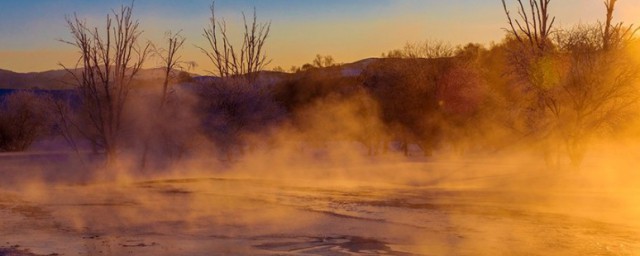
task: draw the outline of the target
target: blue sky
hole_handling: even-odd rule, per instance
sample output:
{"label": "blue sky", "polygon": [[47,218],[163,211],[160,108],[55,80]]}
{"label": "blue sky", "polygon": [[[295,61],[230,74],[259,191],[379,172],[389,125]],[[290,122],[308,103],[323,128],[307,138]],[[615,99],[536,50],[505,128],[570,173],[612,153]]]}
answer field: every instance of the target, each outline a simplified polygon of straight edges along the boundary
{"label": "blue sky", "polygon": [[[317,54],[331,54],[338,62],[349,62],[364,58],[378,56],[383,52],[400,47],[406,42],[433,39],[448,41],[454,44],[472,42],[487,43],[500,40],[504,33],[501,28],[506,26],[500,0],[217,0],[217,15],[228,20],[231,31],[237,31],[241,21],[241,12],[251,13],[253,7],[257,8],[259,20],[272,21],[272,33],[267,46],[272,63],[286,68],[308,62]],[[74,49],[56,40],[70,38],[64,20],[65,15],[76,13],[94,25],[102,25],[107,12],[124,4],[130,4],[131,0],[18,0],[0,0],[0,69],[9,69],[23,72],[56,69],[58,62],[69,63],[74,57]],[[207,69],[207,63],[194,45],[205,45],[200,33],[208,20],[210,0],[135,0],[134,14],[140,21],[145,33],[144,37],[155,42],[161,41],[164,32],[181,30],[187,41],[183,54],[185,59],[196,61],[200,64],[200,69]],[[554,0],[551,7],[559,26],[568,26],[578,23],[593,23],[604,14],[602,0]],[[617,20],[629,23],[640,23],[640,0],[620,0],[618,4]]]}

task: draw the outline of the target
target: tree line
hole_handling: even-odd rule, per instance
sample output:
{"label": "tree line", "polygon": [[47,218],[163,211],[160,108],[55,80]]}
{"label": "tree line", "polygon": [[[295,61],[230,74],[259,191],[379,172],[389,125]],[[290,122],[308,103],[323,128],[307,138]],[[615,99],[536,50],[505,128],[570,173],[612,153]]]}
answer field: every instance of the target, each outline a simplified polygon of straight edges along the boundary
{"label": "tree line", "polygon": [[[217,78],[184,94],[175,89],[175,70],[187,64],[179,59],[185,40],[179,33],[168,33],[163,48],[142,40],[139,22],[132,17],[132,6],[125,6],[108,16],[103,29],[90,26],[76,16],[66,17],[73,40],[65,41],[79,50],[81,56],[77,67],[65,67],[74,78],[80,101],[79,106],[70,106],[68,102],[51,100],[52,124],[75,149],[80,139],[106,155],[107,162],[115,161],[119,153],[133,148],[141,152],[143,169],[151,155],[168,155],[176,159],[200,147],[209,147],[202,140],[212,141],[215,153],[231,159],[254,147],[256,136],[267,144],[276,130],[286,127],[304,134],[304,141],[346,140],[359,142],[373,155],[395,149],[410,155],[410,146],[415,145],[426,155],[445,149],[457,152],[491,152],[520,144],[533,145],[542,152],[548,165],[557,166],[565,156],[574,165],[580,165],[592,139],[613,134],[629,125],[637,113],[638,81],[640,66],[636,57],[640,45],[636,39],[634,26],[614,22],[616,0],[605,0],[604,22],[558,29],[551,13],[552,0],[502,1],[506,22],[505,39],[489,46],[470,44],[455,47],[439,41],[406,44],[403,48],[391,51],[358,67],[361,73],[346,76],[343,71],[349,64],[337,64],[330,55],[318,55],[312,63],[292,70],[293,74],[276,73],[279,77],[273,85],[265,86],[263,70],[270,62],[264,50],[272,24],[258,21],[255,9],[249,20],[244,14],[244,31],[240,45],[233,44],[225,22],[217,17],[212,3],[209,24],[202,31],[208,45],[199,47],[211,62],[212,72]],[[162,60],[165,79],[156,98],[143,99],[133,89],[139,71],[152,54]],[[5,138],[21,138],[25,136],[3,131],[17,129],[5,125],[21,118],[2,113],[0,120],[0,149],[5,150],[24,150],[33,139],[27,140],[21,146]],[[15,102],[32,96],[11,95],[1,109],[20,109]],[[28,134],[37,134],[39,129],[18,128]],[[142,105],[149,106],[143,110],[133,110]],[[33,115],[30,120],[46,120]]]}

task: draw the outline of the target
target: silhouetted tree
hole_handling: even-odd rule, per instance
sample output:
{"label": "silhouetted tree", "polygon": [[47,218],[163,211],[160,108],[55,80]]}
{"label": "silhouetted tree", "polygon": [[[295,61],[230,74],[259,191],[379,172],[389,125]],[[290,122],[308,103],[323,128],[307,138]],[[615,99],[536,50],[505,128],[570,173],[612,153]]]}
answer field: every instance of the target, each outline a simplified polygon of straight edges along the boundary
{"label": "silhouetted tree", "polygon": [[626,41],[617,41],[616,46],[608,45],[606,39],[595,36],[599,30],[598,26],[587,27],[583,26],[564,33],[558,37],[569,37],[569,40],[561,40],[559,46],[563,51],[562,57],[564,62],[561,81],[558,87],[554,89],[552,111],[554,119],[552,123],[556,130],[564,141],[568,155],[573,164],[577,165],[581,162],[590,138],[604,131],[613,131],[623,126],[625,119],[634,114],[633,110],[639,95],[636,86],[640,74],[640,70],[630,57],[623,45]]}
{"label": "silhouetted tree", "polygon": [[387,58],[368,66],[362,74],[364,85],[372,93],[373,97],[380,105],[380,112],[381,118],[390,136],[400,142],[401,150],[408,156],[409,144],[414,143],[421,145],[425,154],[429,154],[440,143],[442,128],[439,124],[442,116],[439,110],[437,95],[439,76],[450,63],[450,59],[401,59]]}
{"label": "silhouetted tree", "polygon": [[219,21],[215,14],[215,2],[210,5],[211,14],[209,27],[204,29],[203,37],[208,41],[208,48],[199,47],[202,52],[209,58],[214,67],[213,73],[224,78],[235,76],[244,75],[252,82],[255,78],[256,72],[263,70],[265,66],[271,61],[267,59],[264,46],[269,35],[271,23],[259,23],[257,20],[257,15],[254,7],[253,18],[250,24],[247,21],[245,14],[242,14],[244,23],[244,31],[242,43],[239,47],[231,43],[231,39],[228,33],[225,20]]}
{"label": "silhouetted tree", "polygon": [[123,115],[126,111],[126,104],[133,81],[147,57],[150,49],[150,43],[139,44],[142,32],[139,28],[139,22],[132,17],[132,6],[122,6],[118,13],[114,10],[111,15],[107,15],[105,29],[101,32],[98,27],[91,28],[76,15],[67,18],[67,23],[73,37],[72,41],[63,41],[77,48],[80,52],[80,58],[75,68],[80,71],[64,67],[74,78],[82,101],[82,111],[86,119],[87,124],[82,128],[91,130],[82,134],[96,134],[90,137],[100,148],[104,149],[109,163],[116,159],[123,125]]}
{"label": "silhouetted tree", "polygon": [[256,11],[254,7],[252,20],[248,22],[244,13],[242,14],[244,23],[243,39],[241,46],[233,45],[224,20],[220,20],[216,17],[214,3],[212,3],[209,27],[205,28],[203,35],[208,43],[208,48],[198,47],[209,58],[213,65],[213,74],[218,75],[221,79],[215,81],[201,91],[201,102],[200,106],[203,112],[203,125],[209,131],[209,135],[228,160],[232,160],[234,153],[241,153],[245,150],[243,136],[249,133],[262,132],[258,127],[264,128],[278,119],[280,110],[270,96],[268,89],[262,86],[259,74],[271,61],[267,59],[264,47],[269,35],[271,22],[264,23],[258,22]]}
{"label": "silhouetted tree", "polygon": [[416,42],[412,43],[408,42],[405,45],[402,49],[398,49],[392,50],[387,53],[382,55],[382,57],[389,58],[439,58],[452,57],[455,53],[455,48],[448,43],[442,41],[432,40],[427,40],[423,42]]}
{"label": "silhouetted tree", "polygon": [[317,68],[331,67],[332,66],[336,65],[334,59],[331,55],[324,55],[317,54],[315,58],[312,63],[313,66]]}
{"label": "silhouetted tree", "polygon": [[[516,42],[508,53],[511,60],[509,71],[517,78],[513,83],[517,86],[522,86],[521,93],[527,96],[519,99],[525,102],[523,116],[529,133],[542,142],[549,165],[557,165],[558,159],[554,159],[553,152],[564,152],[574,166],[579,166],[585,154],[589,140],[594,135],[604,130],[619,127],[624,116],[628,116],[637,98],[637,92],[634,86],[638,76],[638,69],[625,52],[624,47],[634,34],[630,28],[622,29],[621,25],[611,25],[615,1],[605,1],[606,9],[606,20],[604,25],[592,26],[581,25],[568,30],[558,30],[553,41],[549,36],[553,20],[549,21],[548,7],[550,0],[535,1],[530,0],[530,12],[528,17],[522,2],[518,0],[520,20],[512,20],[503,0],[504,8],[511,27],[510,33]],[[514,22],[519,29],[515,29]]]}
{"label": "silhouetted tree", "polygon": [[167,49],[161,49],[158,53],[159,57],[162,59],[164,74],[163,86],[162,95],[160,103],[160,109],[162,109],[166,103],[169,90],[169,83],[172,78],[172,74],[176,68],[180,68],[180,61],[181,55],[178,54],[178,52],[182,47],[186,39],[180,35],[180,32],[174,34],[170,32],[168,32],[166,41],[167,45]]}
{"label": "silhouetted tree", "polygon": [[625,26],[622,22],[613,24],[613,18],[615,9],[615,5],[617,2],[617,0],[605,0],[604,2],[606,9],[606,18],[604,24],[600,23],[602,36],[602,49],[606,51],[612,48],[617,48],[622,47],[625,43],[630,41],[638,30],[638,28],[634,28],[634,25]]}
{"label": "silhouetted tree", "polygon": [[[167,141],[172,139],[170,134],[165,131],[165,127],[171,122],[168,117],[167,112],[164,111],[167,104],[169,92],[169,85],[174,75],[176,68],[180,68],[180,61],[181,55],[178,54],[186,39],[180,35],[180,32],[174,33],[168,32],[166,39],[167,49],[156,49],[156,53],[162,61],[163,65],[162,69],[164,75],[163,84],[160,101],[158,108],[158,114],[149,120],[154,125],[150,125],[156,130],[156,133],[161,135],[156,138],[166,142],[164,144],[168,144]],[[147,157],[151,137],[148,135],[144,142],[144,147],[142,155],[142,168],[146,168]],[[183,74],[182,71],[177,74]]]}
{"label": "silhouetted tree", "polygon": [[45,96],[39,96],[32,92],[26,91],[17,91],[5,97],[0,105],[0,151],[24,151],[38,138],[48,133],[52,121],[49,113],[47,103],[50,99]]}
{"label": "silhouetted tree", "polygon": [[471,123],[469,118],[479,111],[479,107],[483,92],[479,66],[475,63],[482,50],[480,46],[472,44],[456,49],[447,44],[440,41],[427,41],[422,43],[407,44],[403,49],[393,50],[383,56],[387,58],[368,66],[363,74],[365,86],[369,88],[381,107],[381,117],[386,125],[390,135],[401,142],[401,150],[408,154],[408,143],[418,143],[426,155],[446,143],[456,143],[463,140],[463,133],[467,132],[465,125]]}
{"label": "silhouetted tree", "polygon": [[521,43],[526,44],[532,49],[544,51],[550,46],[550,37],[555,20],[555,17],[549,17],[549,5],[552,0],[528,0],[528,8],[523,4],[522,0],[515,0],[518,4],[518,18],[512,18],[511,14],[506,4],[506,0],[502,0],[503,7],[509,23],[510,28],[506,30]]}

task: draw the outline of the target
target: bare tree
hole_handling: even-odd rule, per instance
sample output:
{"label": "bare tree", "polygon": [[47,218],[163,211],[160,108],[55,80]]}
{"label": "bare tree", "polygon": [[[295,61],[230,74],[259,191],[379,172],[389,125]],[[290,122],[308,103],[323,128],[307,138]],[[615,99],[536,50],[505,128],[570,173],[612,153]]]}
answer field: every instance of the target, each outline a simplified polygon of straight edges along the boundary
{"label": "bare tree", "polygon": [[[525,87],[522,91],[527,95],[523,113],[530,133],[542,143],[546,154],[563,152],[574,166],[579,166],[586,151],[590,138],[598,132],[617,129],[623,119],[631,113],[638,96],[635,84],[638,78],[639,71],[621,48],[632,38],[634,31],[621,25],[612,25],[613,13],[616,0],[606,0],[606,22],[598,27],[581,25],[567,30],[559,30],[552,42],[549,37],[553,20],[546,25],[545,20],[549,21],[548,6],[550,0],[529,1],[531,10],[528,15],[522,1],[518,0],[520,19],[512,19],[503,0],[503,5],[511,28],[509,32],[515,38],[516,48],[510,52],[511,70],[519,80],[514,83]],[[548,162],[554,166],[558,163]]]}
{"label": "bare tree", "polygon": [[604,38],[602,35],[602,31],[600,26],[596,26],[582,24],[566,29],[559,29],[554,37],[554,42],[559,51],[576,53],[580,52],[585,53],[589,53],[599,51],[605,47]]}
{"label": "bare tree", "polygon": [[[178,53],[187,39],[180,35],[180,31],[175,33],[167,32],[165,42],[168,48],[155,49],[156,54],[162,61],[162,67],[164,75],[163,84],[158,112],[158,115],[151,118],[152,126],[159,131],[163,135],[161,139],[165,141],[171,140],[167,133],[166,134],[164,121],[168,121],[166,118],[167,112],[164,111],[165,107],[167,104],[169,93],[169,85],[174,76],[175,68],[181,68],[181,57]],[[151,135],[148,134],[144,140],[144,145],[141,163],[142,163],[141,168],[144,169],[147,164],[147,158],[151,141]]]}
{"label": "bare tree", "polygon": [[607,131],[614,131],[624,126],[624,120],[635,114],[634,110],[640,95],[636,87],[636,83],[640,75],[640,70],[625,50],[625,46],[633,39],[634,32],[628,27],[621,35],[621,25],[611,25],[615,1],[606,1],[607,20],[605,23],[610,29],[603,28],[602,23],[592,26],[580,26],[563,32],[559,34],[558,46],[563,57],[569,64],[561,83],[554,97],[558,103],[556,109],[557,114],[554,126],[560,134],[564,141],[568,155],[574,164],[579,164],[582,160],[589,139],[595,134]]}
{"label": "bare tree", "polygon": [[271,22],[259,22],[254,7],[252,19],[248,21],[246,15],[242,13],[244,28],[241,45],[234,44],[228,31],[226,21],[217,17],[215,13],[215,1],[210,7],[211,15],[208,26],[204,31],[203,36],[208,42],[208,47],[198,47],[209,59],[213,65],[213,69],[211,73],[222,78],[201,91],[201,106],[204,115],[211,115],[203,118],[204,126],[208,127],[210,137],[226,155],[228,160],[232,159],[234,152],[242,153],[244,149],[243,133],[255,132],[256,124],[265,125],[270,122],[268,119],[275,120],[276,106],[269,96],[269,91],[265,88],[257,88],[253,82],[258,78],[258,72],[264,69],[270,62],[267,58],[264,47],[270,32]]}
{"label": "bare tree", "polygon": [[509,27],[506,31],[510,36],[506,42],[507,54],[509,55],[507,72],[515,79],[512,87],[520,89],[526,97],[514,103],[521,111],[525,126],[522,133],[530,135],[538,133],[546,123],[547,114],[550,109],[552,113],[556,112],[556,101],[548,89],[557,87],[559,83],[561,60],[555,57],[550,36],[556,18],[550,18],[549,9],[550,0],[529,0],[527,5],[521,0],[516,0],[518,17],[514,18],[509,10],[506,0],[502,0],[503,7]]}
{"label": "bare tree", "polygon": [[588,53],[571,54],[571,66],[561,88],[562,92],[557,96],[560,100],[559,109],[559,114],[555,120],[555,125],[564,141],[569,158],[574,165],[578,165],[583,159],[589,140],[593,135],[607,131],[615,131],[624,126],[625,122],[634,112],[639,96],[636,86],[638,80],[639,70],[623,52]]}
{"label": "bare tree", "polygon": [[172,73],[176,68],[180,68],[180,60],[181,56],[176,54],[182,47],[186,39],[178,32],[174,34],[168,31],[167,38],[167,49],[159,51],[159,55],[163,62],[164,76],[162,96],[161,98],[160,107],[162,109],[166,103],[167,99],[168,92],[168,88],[171,78]]}
{"label": "bare tree", "polygon": [[622,22],[613,24],[613,17],[617,0],[605,0],[604,2],[606,10],[606,18],[604,24],[600,23],[601,27],[602,39],[602,49],[606,51],[612,48],[616,48],[621,46],[624,42],[628,42],[635,34],[638,30],[638,28],[634,28],[634,25],[626,26]]}
{"label": "bare tree", "polygon": [[315,58],[312,63],[313,66],[319,68],[335,66],[336,65],[335,62],[334,58],[330,55],[324,55],[317,54]]}
{"label": "bare tree", "polygon": [[533,49],[544,51],[548,48],[550,37],[555,20],[555,17],[549,17],[549,5],[552,0],[529,0],[528,7],[526,7],[522,0],[516,0],[518,4],[517,10],[518,18],[512,18],[511,14],[505,0],[502,0],[504,11],[507,17],[510,28],[506,30],[517,39],[520,43],[527,44]]}
{"label": "bare tree", "polygon": [[613,14],[615,9],[615,5],[617,1],[618,0],[605,0],[606,16],[605,24],[603,28],[603,45],[605,50],[609,48],[611,41],[610,42],[612,35],[612,31],[611,27],[612,27]]}
{"label": "bare tree", "polygon": [[443,41],[433,40],[427,40],[423,42],[407,42],[403,48],[389,51],[387,54],[383,54],[383,57],[392,58],[430,58],[428,59],[437,58],[452,57],[455,53],[455,48],[448,43]]}
{"label": "bare tree", "polygon": [[271,23],[258,23],[255,7],[253,13],[253,17],[250,25],[244,13],[242,13],[244,24],[244,31],[242,44],[238,49],[232,42],[227,30],[227,25],[224,19],[218,20],[215,14],[215,2],[213,2],[210,7],[211,14],[209,27],[205,28],[203,35],[209,44],[207,49],[202,47],[198,47],[210,60],[214,67],[213,73],[223,78],[242,75],[247,75],[250,80],[255,79],[255,73],[264,69],[264,67],[270,63],[265,54],[264,46],[269,35]]}
{"label": "bare tree", "polygon": [[84,134],[96,134],[95,143],[104,150],[107,157],[107,162],[111,163],[117,157],[118,145],[123,125],[123,114],[126,110],[127,99],[134,79],[138,73],[147,57],[150,49],[151,43],[139,44],[142,31],[139,27],[139,22],[133,19],[132,12],[133,6],[122,6],[119,11],[112,10],[112,14],[107,15],[103,32],[97,27],[89,27],[86,22],[75,15],[66,18],[73,40],[69,41],[63,41],[77,48],[80,52],[80,57],[74,69],[63,66],[74,78],[82,101],[82,110],[87,119],[86,129],[93,130]]}

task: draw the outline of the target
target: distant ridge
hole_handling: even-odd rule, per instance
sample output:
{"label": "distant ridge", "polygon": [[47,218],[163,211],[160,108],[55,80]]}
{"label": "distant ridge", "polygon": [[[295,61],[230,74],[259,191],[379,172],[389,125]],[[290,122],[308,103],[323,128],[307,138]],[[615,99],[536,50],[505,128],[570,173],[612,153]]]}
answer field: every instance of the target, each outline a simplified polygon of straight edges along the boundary
{"label": "distant ridge", "polygon": [[[24,89],[53,90],[70,89],[74,87],[73,77],[65,70],[53,70],[41,72],[18,73],[13,71],[0,69],[0,89]],[[272,85],[287,79],[303,76],[309,72],[314,73],[318,72],[335,76],[351,77],[359,75],[372,64],[378,63],[382,64],[401,63],[409,59],[387,58],[368,58],[349,63],[341,64],[327,67],[315,68],[294,73],[271,71],[265,70],[257,73],[258,84]],[[164,78],[164,70],[161,68],[142,69],[137,77],[145,88],[162,82]],[[195,83],[205,85],[219,80],[221,78],[210,75],[201,75],[188,73]],[[429,62],[434,61],[427,59],[417,59],[421,62]],[[173,70],[176,74],[181,71]]]}
{"label": "distant ridge", "polygon": [[[69,72],[63,69],[39,72],[19,73],[8,70],[0,69],[0,89],[25,89],[48,90],[55,90],[70,89],[74,87],[74,78]],[[164,70],[161,68],[142,69],[137,77],[146,84],[149,82],[161,82],[164,78]],[[191,77],[198,76],[193,74],[189,73]],[[179,73],[178,69],[172,72]]]}

